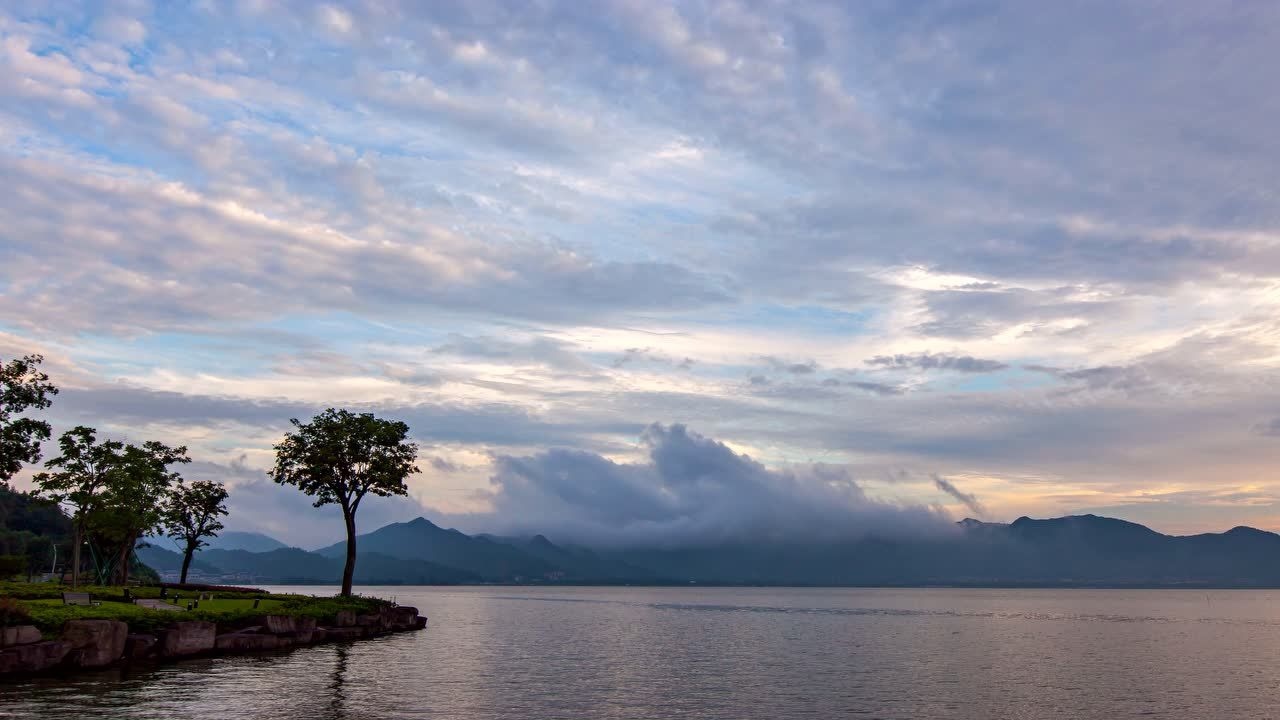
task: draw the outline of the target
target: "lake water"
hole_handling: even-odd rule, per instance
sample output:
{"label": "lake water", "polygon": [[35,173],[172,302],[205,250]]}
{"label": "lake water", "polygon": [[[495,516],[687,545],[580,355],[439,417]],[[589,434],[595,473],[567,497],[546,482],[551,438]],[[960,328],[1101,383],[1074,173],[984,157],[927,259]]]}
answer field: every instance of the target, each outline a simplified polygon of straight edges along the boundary
{"label": "lake water", "polygon": [[443,718],[451,720],[722,718],[726,720],[859,717],[880,718],[1257,718],[1280,717],[1280,592],[1258,591],[657,588],[363,588],[417,607],[431,619],[427,630],[345,645],[327,645],[262,656],[204,659],[128,672],[113,671],[0,685],[0,718],[314,719]]}

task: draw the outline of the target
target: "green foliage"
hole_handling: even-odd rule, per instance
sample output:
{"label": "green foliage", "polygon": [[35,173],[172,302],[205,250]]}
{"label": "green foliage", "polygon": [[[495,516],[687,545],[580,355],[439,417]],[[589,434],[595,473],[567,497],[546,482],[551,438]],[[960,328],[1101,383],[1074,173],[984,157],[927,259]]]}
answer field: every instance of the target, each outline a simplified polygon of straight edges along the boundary
{"label": "green foliage", "polygon": [[314,505],[337,504],[353,511],[367,493],[383,496],[407,494],[406,478],[415,471],[416,445],[406,441],[408,426],[402,422],[379,419],[370,413],[356,413],[330,408],[305,425],[295,418],[290,421],[298,431],[286,435],[285,439],[275,446],[277,461],[271,476],[276,483],[294,485],[303,492],[316,498]]}
{"label": "green foliage", "polygon": [[156,441],[149,441],[140,446],[126,445],[108,474],[108,481],[103,491],[100,504],[89,516],[88,526],[96,542],[108,551],[117,582],[127,581],[130,557],[139,538],[158,529],[163,520],[163,510],[171,485],[180,480],[180,475],[169,470],[168,465],[191,462],[184,447],[171,447]]}
{"label": "green foliage", "polygon": [[380,599],[355,595],[351,596],[336,596],[319,598],[295,595],[287,598],[280,609],[281,614],[286,614],[307,617],[314,617],[321,621],[333,621],[339,611],[352,611],[358,614],[377,612],[379,608],[388,605],[388,601]]}
{"label": "green foliage", "polygon": [[187,614],[150,610],[130,603],[118,602],[105,602],[97,606],[64,605],[60,600],[25,600],[21,602],[30,614],[31,622],[47,636],[58,636],[65,621],[79,619],[105,619],[120,620],[128,623],[131,632],[153,632],[175,621],[174,615],[183,615],[185,620]]}
{"label": "green foliage", "polygon": [[139,446],[112,440],[98,441],[94,428],[78,426],[59,437],[60,455],[46,462],[49,471],[38,474],[34,479],[41,492],[54,502],[67,504],[74,508],[72,554],[73,575],[79,575],[81,538],[92,538],[104,552],[93,555],[100,583],[113,573],[121,582],[127,579],[130,555],[139,537],[156,529],[161,524],[162,512],[169,487],[181,477],[168,469],[170,465],[190,462],[185,447],[171,447],[152,440]]}
{"label": "green foliage", "polygon": [[229,493],[222,484],[205,480],[199,480],[187,485],[180,481],[170,494],[163,516],[164,527],[170,537],[181,540],[197,549],[209,545],[202,538],[216,536],[224,527],[219,518],[227,514],[225,503]]}
{"label": "green foliage", "polygon": [[[31,583],[12,581],[0,581],[0,597],[8,596],[23,599],[61,599],[62,593],[73,591],[70,585],[56,581]],[[74,591],[88,593],[94,600],[124,602],[126,589],[132,598],[157,598],[161,597],[162,587],[158,585],[129,587],[107,585],[80,588]],[[213,592],[216,597],[249,599],[268,595],[265,590],[248,589],[241,591],[220,589]],[[162,590],[169,596],[178,594],[185,598],[195,597],[202,591],[196,587],[176,589],[172,586],[167,586]],[[292,596],[287,595],[271,595],[278,600]]]}
{"label": "green foliage", "polygon": [[225,503],[229,492],[219,483],[203,480],[186,485],[179,481],[170,494],[162,512],[162,523],[169,536],[182,541],[184,553],[180,581],[185,583],[194,552],[207,545],[204,538],[215,536],[224,527],[219,518],[227,514]]}
{"label": "green foliage", "polygon": [[20,492],[0,483],[0,529],[17,532],[26,532],[51,538],[57,541],[63,541],[70,537],[72,529],[70,520],[55,503],[34,493]]}
{"label": "green foliage", "polygon": [[[112,619],[127,622],[131,632],[155,632],[177,621],[200,620],[219,623],[220,631],[253,623],[264,614],[315,618],[322,623],[332,623],[339,611],[348,610],[361,614],[376,612],[387,601],[365,597],[315,597],[287,594],[270,594],[217,591],[212,600],[201,601],[198,609],[179,612],[147,609],[124,601],[126,588],[113,586],[97,586],[81,589],[102,603],[97,606],[70,606],[62,604],[61,593],[71,589],[59,583],[32,583],[0,582],[0,614],[5,603],[30,617],[29,621],[47,635],[56,636],[66,621],[74,619]],[[158,598],[161,589],[157,587],[127,588],[134,598]],[[197,592],[179,591],[181,608],[199,596]],[[259,599],[259,608],[252,607],[254,599]]]}
{"label": "green foliage", "polygon": [[58,443],[61,454],[44,464],[50,471],[37,474],[33,481],[44,495],[55,502],[73,506],[77,522],[83,522],[89,513],[101,503],[101,495],[109,481],[110,475],[119,464],[124,450],[124,443],[110,440],[98,442],[95,429],[85,426],[78,426],[60,435]]}
{"label": "green foliage", "polygon": [[44,358],[40,355],[28,355],[5,363],[0,360],[0,482],[6,483],[24,464],[38,462],[41,456],[41,443],[51,437],[51,428],[47,422],[27,417],[15,417],[30,409],[45,409],[51,405],[51,397],[59,391],[49,380],[48,375],[37,370]]}

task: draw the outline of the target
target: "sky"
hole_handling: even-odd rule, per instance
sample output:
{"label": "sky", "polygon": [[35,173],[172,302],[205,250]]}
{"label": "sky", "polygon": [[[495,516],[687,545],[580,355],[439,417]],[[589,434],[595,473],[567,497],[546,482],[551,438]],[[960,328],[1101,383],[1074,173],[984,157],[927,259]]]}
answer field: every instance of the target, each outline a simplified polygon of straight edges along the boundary
{"label": "sky", "polygon": [[340,521],[264,475],[289,421],[338,405],[408,422],[422,451],[409,496],[362,507],[361,530],[421,515],[468,531],[529,532],[600,542],[859,532],[976,517],[996,522],[1094,511],[1182,534],[1248,525],[1280,531],[1280,101],[1280,4],[1243,2],[661,2],[651,1],[246,2],[15,3],[0,9],[0,359],[37,351],[62,390],[49,414],[57,432],[84,423],[111,437],[187,444],[194,461],[183,472],[231,485],[229,528],[265,532],[306,547],[340,538]]}

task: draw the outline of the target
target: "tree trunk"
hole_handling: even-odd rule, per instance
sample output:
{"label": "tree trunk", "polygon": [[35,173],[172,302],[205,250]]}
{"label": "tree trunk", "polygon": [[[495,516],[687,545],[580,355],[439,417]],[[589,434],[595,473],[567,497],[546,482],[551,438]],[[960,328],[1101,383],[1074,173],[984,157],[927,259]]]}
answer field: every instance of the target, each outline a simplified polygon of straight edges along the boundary
{"label": "tree trunk", "polygon": [[185,548],[184,557],[180,577],[180,584],[185,584],[187,581],[188,571],[193,558],[193,555],[196,548],[192,542],[188,541]]}
{"label": "tree trunk", "polygon": [[77,521],[73,527],[72,570],[72,585],[73,589],[78,587],[79,574],[81,558],[82,530],[80,522]]}
{"label": "tree trunk", "polygon": [[129,570],[129,562],[133,552],[133,548],[136,543],[136,536],[129,535],[121,549],[120,554],[118,573],[120,580],[120,585],[124,586],[128,584]]}
{"label": "tree trunk", "polygon": [[356,559],[356,536],[354,514],[354,510],[344,510],[344,517],[347,532],[346,555],[341,594],[344,597],[350,597],[352,590],[353,578]]}

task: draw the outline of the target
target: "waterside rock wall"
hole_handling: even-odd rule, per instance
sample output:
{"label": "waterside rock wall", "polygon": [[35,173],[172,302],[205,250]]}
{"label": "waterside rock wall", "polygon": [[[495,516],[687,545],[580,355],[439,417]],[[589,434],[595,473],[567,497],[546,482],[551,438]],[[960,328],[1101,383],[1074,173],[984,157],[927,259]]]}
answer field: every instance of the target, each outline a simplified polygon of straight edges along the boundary
{"label": "waterside rock wall", "polygon": [[327,642],[345,642],[392,633],[424,629],[427,621],[414,607],[384,607],[379,612],[362,615],[343,611],[329,623],[321,624],[314,618],[277,615],[264,615],[249,623],[243,621],[224,625],[201,621],[181,621],[173,623],[154,635],[130,632],[125,622],[114,620],[71,620],[64,624],[60,638],[45,640],[36,627],[27,625],[4,628],[0,637],[0,676],[97,668],[142,661],[155,661],[211,654],[237,654],[304,646]]}

